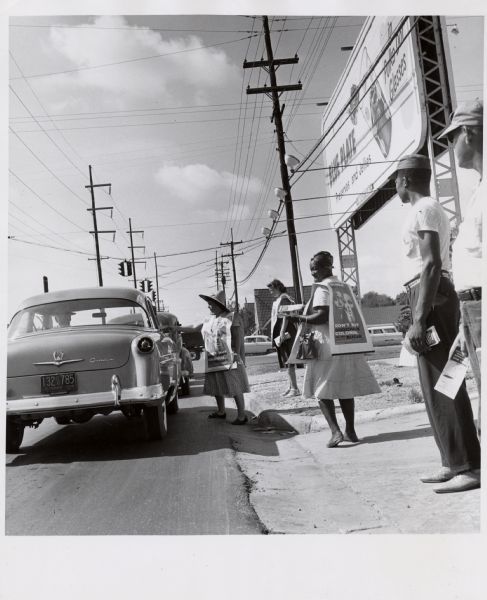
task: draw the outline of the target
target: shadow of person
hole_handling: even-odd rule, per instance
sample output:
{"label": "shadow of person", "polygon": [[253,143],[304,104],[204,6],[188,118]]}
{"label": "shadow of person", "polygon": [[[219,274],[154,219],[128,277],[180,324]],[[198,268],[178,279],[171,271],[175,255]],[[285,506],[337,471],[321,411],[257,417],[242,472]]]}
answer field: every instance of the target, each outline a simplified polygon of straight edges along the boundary
{"label": "shadow of person", "polygon": [[365,436],[361,437],[361,443],[366,444],[381,443],[390,441],[405,440],[417,438],[429,437],[432,436],[432,431],[430,427],[423,427],[418,429],[395,431],[386,432],[371,436]]}

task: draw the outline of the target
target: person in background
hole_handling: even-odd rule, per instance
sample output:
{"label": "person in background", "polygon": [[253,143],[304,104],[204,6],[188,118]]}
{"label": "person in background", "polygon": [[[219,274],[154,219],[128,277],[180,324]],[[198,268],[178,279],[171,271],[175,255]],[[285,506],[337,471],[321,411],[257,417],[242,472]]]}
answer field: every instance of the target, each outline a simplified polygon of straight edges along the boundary
{"label": "person in background", "polygon": [[487,191],[483,177],[483,101],[477,100],[459,105],[452,117],[451,123],[439,137],[446,137],[453,145],[455,154],[459,167],[476,171],[480,179],[479,185],[467,205],[452,251],[452,268],[453,278],[460,302],[460,332],[462,339],[462,349],[468,356],[479,394],[477,429],[480,439],[481,421],[481,368],[480,364],[481,328],[482,273],[483,269],[482,260],[482,211],[487,199]]}
{"label": "person in background", "polygon": [[[418,366],[421,388],[432,431],[440,453],[442,466],[438,472],[420,478],[425,483],[445,483],[433,490],[438,493],[459,492],[480,487],[480,447],[476,432],[470,400],[464,382],[453,400],[434,389],[437,381],[449,357],[449,352],[458,332],[459,314],[459,301],[449,274],[450,223],[445,211],[438,201],[430,196],[431,167],[428,157],[418,154],[414,154],[400,158],[395,173],[396,190],[402,202],[412,204],[403,229],[404,271],[408,295],[412,313],[412,323],[407,335],[411,347],[418,355]],[[426,330],[431,326],[435,327],[440,339],[437,345],[428,347]]]}
{"label": "person in background", "polygon": [[300,396],[300,391],[297,384],[296,375],[296,369],[294,364],[286,365],[295,339],[297,330],[296,326],[287,318],[282,318],[278,316],[281,307],[294,303],[286,292],[286,288],[280,280],[274,278],[267,286],[271,295],[274,299],[271,312],[271,337],[273,345],[276,346],[279,365],[280,369],[287,367],[289,382],[288,387],[282,396]]}
{"label": "person in background", "polygon": [[231,324],[231,347],[237,367],[233,369],[205,373],[204,393],[215,397],[218,409],[208,415],[208,419],[226,419],[225,397],[234,397],[237,409],[237,418],[230,423],[234,425],[243,425],[249,421],[245,413],[245,405],[244,394],[250,391],[249,384],[244,362],[244,338],[242,321],[239,315],[230,312],[226,305],[224,291],[220,290],[214,295],[199,294],[201,298],[207,302],[211,315],[204,323],[194,327],[195,330],[201,330],[206,349],[210,339],[219,325],[219,321],[226,320]]}
{"label": "person in background", "polygon": [[[314,281],[323,285],[317,286],[312,297],[306,306],[302,315],[290,317],[293,321],[305,323],[311,326],[318,348],[318,357],[306,364],[303,388],[303,398],[316,398],[331,431],[331,437],[327,444],[328,448],[337,447],[344,439],[355,443],[360,441],[354,428],[355,396],[361,396],[380,392],[380,388],[375,379],[363,354],[331,355],[329,341],[330,337],[329,326],[330,296],[326,288],[326,282],[338,279],[333,274],[333,256],[328,252],[322,251],[314,255],[310,262],[310,270]],[[334,401],[337,397],[345,420],[345,434],[341,431],[337,421]]]}

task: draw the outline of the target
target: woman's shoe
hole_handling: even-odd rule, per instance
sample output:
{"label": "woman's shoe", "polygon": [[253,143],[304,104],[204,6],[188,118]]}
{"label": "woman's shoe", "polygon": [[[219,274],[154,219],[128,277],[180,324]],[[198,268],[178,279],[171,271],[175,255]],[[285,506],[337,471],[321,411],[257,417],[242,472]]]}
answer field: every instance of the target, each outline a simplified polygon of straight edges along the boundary
{"label": "woman's shoe", "polygon": [[328,448],[332,448],[338,446],[338,444],[344,440],[344,439],[343,435],[341,431],[336,431],[338,432],[334,433],[328,442],[327,445]]}
{"label": "woman's shoe", "polygon": [[248,419],[246,415],[243,420],[238,419],[238,418],[231,422],[232,425],[243,425],[247,423],[248,421]]}
{"label": "woman's shoe", "polygon": [[208,415],[208,419],[225,419],[226,417],[226,412],[222,414],[219,413],[215,411],[216,412],[213,412]]}
{"label": "woman's shoe", "polygon": [[288,388],[285,392],[280,395],[284,397],[288,396],[289,392],[290,394],[291,388]]}
{"label": "woman's shoe", "polygon": [[300,390],[298,389],[290,389],[288,393],[287,392],[286,397],[293,397],[300,396],[301,394]]}
{"label": "woman's shoe", "polygon": [[361,441],[360,440],[356,434],[356,432],[354,431],[349,431],[345,430],[344,439],[345,440],[353,443],[357,443]]}

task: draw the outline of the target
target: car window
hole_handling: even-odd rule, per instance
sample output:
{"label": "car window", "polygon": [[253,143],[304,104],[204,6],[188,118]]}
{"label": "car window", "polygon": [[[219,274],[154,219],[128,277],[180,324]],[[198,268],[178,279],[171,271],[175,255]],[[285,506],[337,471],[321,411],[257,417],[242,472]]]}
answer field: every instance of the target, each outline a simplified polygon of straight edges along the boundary
{"label": "car window", "polygon": [[388,327],[383,329],[384,333],[396,333],[396,331],[394,327]]}
{"label": "car window", "polygon": [[255,340],[255,338],[253,337],[247,337],[246,339],[245,337],[245,342],[249,343],[253,343]]}
{"label": "car window", "polygon": [[34,333],[65,328],[72,328],[82,326],[105,326],[122,325],[144,327],[150,327],[150,319],[144,307],[130,300],[115,298],[104,298],[100,299],[90,298],[64,301],[38,305],[21,311],[15,315],[8,329],[8,338],[13,339]]}

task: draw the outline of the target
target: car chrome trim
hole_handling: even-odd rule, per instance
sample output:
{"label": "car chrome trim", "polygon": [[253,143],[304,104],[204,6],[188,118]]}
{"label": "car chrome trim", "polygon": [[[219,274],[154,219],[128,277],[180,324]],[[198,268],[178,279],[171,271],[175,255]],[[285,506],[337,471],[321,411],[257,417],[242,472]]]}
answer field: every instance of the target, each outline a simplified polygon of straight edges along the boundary
{"label": "car chrome trim", "polygon": [[51,361],[37,362],[32,364],[36,366],[51,365],[58,366],[58,367],[64,364],[80,362],[84,361],[86,359],[80,358],[79,359],[57,360]]}
{"label": "car chrome trim", "polygon": [[163,389],[162,384],[158,384],[147,386],[122,389],[117,403],[115,396],[112,379],[112,388],[110,391],[82,394],[72,394],[48,396],[39,396],[6,401],[6,414],[37,413],[48,410],[74,409],[101,406],[112,406],[117,407],[121,404],[126,403],[144,403],[148,401],[153,401],[163,397]]}

